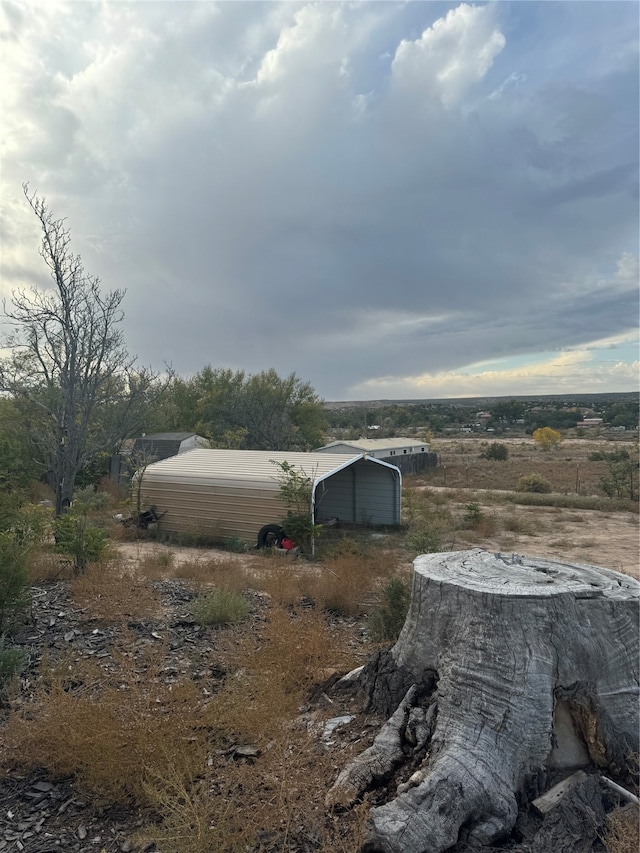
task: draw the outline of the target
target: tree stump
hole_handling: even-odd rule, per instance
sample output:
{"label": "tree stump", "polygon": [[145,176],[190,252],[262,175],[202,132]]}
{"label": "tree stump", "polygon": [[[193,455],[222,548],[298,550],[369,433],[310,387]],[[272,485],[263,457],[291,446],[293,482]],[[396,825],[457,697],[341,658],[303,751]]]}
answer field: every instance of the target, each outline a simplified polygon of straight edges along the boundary
{"label": "tree stump", "polygon": [[372,853],[440,853],[464,838],[471,845],[488,845],[509,833],[515,824],[519,798],[537,795],[553,769],[597,765],[622,782],[630,779],[632,755],[639,753],[638,670],[640,584],[632,578],[610,570],[525,557],[474,550],[423,555],[415,559],[412,596],[406,623],[393,649],[375,655],[356,680],[364,694],[366,709],[390,715],[371,747],[345,767],[327,796],[327,807],[348,807],[369,789],[387,782],[399,768],[406,774],[394,798],[371,811],[371,837],[363,849]]}

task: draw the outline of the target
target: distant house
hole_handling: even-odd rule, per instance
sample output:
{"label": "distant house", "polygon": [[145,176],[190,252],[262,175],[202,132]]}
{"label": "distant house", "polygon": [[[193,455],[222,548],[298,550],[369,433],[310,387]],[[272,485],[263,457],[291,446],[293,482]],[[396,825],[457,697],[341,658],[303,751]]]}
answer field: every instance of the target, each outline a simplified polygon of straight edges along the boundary
{"label": "distant house", "polygon": [[338,440],[319,448],[314,452],[325,453],[364,453],[369,457],[381,460],[397,466],[403,474],[414,474],[437,465],[437,454],[430,452],[429,444],[407,437],[396,437],[381,439],[367,439],[361,438],[352,441]]}
{"label": "distant house", "polygon": [[122,442],[119,452],[112,457],[110,468],[110,477],[121,485],[126,486],[137,469],[146,465],[181,454],[194,449],[210,447],[210,443],[207,439],[192,432],[168,432],[144,435],[135,439],[128,439]]}
{"label": "distant house", "polygon": [[603,418],[594,417],[590,417],[577,422],[576,426],[580,428],[597,428],[606,426]]}

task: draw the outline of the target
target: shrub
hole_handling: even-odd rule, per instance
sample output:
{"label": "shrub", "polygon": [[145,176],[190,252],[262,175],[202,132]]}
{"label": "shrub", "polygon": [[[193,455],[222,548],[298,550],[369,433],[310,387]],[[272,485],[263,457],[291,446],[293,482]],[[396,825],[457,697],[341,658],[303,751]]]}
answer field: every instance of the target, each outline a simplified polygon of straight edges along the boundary
{"label": "shrub", "polygon": [[537,429],[533,433],[533,438],[537,446],[546,451],[556,448],[564,438],[561,433],[549,427],[542,427]]}
{"label": "shrub", "polygon": [[272,460],[279,470],[277,476],[280,486],[280,493],[283,501],[288,508],[286,519],[282,522],[288,536],[296,542],[303,554],[308,555],[313,554],[315,541],[323,526],[314,524],[311,515],[311,500],[313,484],[312,478],[301,471],[296,471],[294,467],[285,461],[281,463]]}
{"label": "shrub", "polygon": [[26,663],[27,657],[26,653],[18,647],[12,646],[7,646],[5,636],[0,634],[0,697],[4,696],[9,685],[13,679],[23,668]]}
{"label": "shrub", "polygon": [[237,537],[226,537],[223,544],[223,549],[235,553],[245,553],[248,549],[245,541]]}
{"label": "shrub", "polygon": [[518,482],[518,491],[537,493],[547,493],[551,492],[551,484],[541,475],[536,472],[521,476]]}
{"label": "shrub", "polygon": [[78,506],[87,511],[101,511],[107,509],[111,502],[111,496],[106,492],[97,490],[92,486],[88,486],[75,492],[74,497],[74,506]]}
{"label": "shrub", "polygon": [[443,539],[441,529],[435,527],[424,527],[414,532],[409,536],[407,541],[411,551],[417,554],[426,553],[435,553],[441,551]]}
{"label": "shrub", "polygon": [[53,511],[52,507],[35,504],[25,504],[16,511],[11,527],[17,542],[24,547],[41,546],[49,543],[53,529]]}
{"label": "shrub", "polygon": [[222,587],[211,591],[205,595],[199,596],[194,601],[192,610],[194,618],[203,625],[210,626],[222,626],[239,622],[246,618],[250,611],[250,604],[243,595],[231,589]]}
{"label": "shrub", "polygon": [[26,551],[16,539],[13,533],[6,531],[0,533],[0,631],[4,629],[12,617],[18,613],[25,607],[27,600],[28,577],[26,567]]}
{"label": "shrub", "polygon": [[464,522],[466,526],[475,529],[480,525],[484,517],[484,515],[479,504],[473,502],[466,504],[465,509]]}
{"label": "shrub", "polygon": [[496,442],[492,442],[486,450],[481,455],[481,457],[489,460],[504,461],[508,460],[508,448],[504,443]]}
{"label": "shrub", "polygon": [[410,600],[410,593],[409,584],[398,578],[392,578],[385,587],[382,593],[382,603],[374,612],[369,621],[369,627],[372,637],[379,641],[395,641],[399,635],[405,621]]}
{"label": "shrub", "polygon": [[99,561],[106,551],[106,539],[104,531],[88,520],[86,514],[68,513],[59,517],[55,520],[54,531],[56,549],[62,553],[74,556],[74,573],[79,574],[85,571],[88,563]]}

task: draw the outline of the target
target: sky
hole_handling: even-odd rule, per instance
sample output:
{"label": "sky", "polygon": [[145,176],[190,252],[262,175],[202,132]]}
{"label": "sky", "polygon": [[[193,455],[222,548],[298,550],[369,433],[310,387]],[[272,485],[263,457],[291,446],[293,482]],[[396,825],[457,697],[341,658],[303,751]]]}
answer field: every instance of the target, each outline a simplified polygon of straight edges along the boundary
{"label": "sky", "polygon": [[191,376],[207,365],[255,373],[270,368],[308,380],[326,400],[413,399],[637,391],[639,374],[638,62],[639,6],[618,0],[474,3],[414,2],[108,2],[1,0],[1,296],[8,301],[15,287],[52,287],[38,252],[40,234],[21,187],[26,181],[72,229],[72,247],[105,290],[124,288],[126,343],[142,364]]}

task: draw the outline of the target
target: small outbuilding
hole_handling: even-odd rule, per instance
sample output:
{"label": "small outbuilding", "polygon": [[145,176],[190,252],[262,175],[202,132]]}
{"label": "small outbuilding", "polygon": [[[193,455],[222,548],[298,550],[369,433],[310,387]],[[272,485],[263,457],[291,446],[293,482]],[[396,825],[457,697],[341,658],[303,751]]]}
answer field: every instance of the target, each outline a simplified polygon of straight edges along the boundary
{"label": "small outbuilding", "polygon": [[285,462],[302,475],[309,478],[311,485],[310,515],[316,524],[336,517],[347,524],[396,525],[400,523],[402,476],[397,467],[364,454],[280,452],[210,449],[196,449],[152,464],[141,471],[135,489],[139,488],[142,505],[155,507],[160,518],[159,527],[164,532],[239,538],[251,544],[255,543],[258,533],[266,524],[281,523],[288,510],[281,496],[282,474],[281,464]]}
{"label": "small outbuilding", "polygon": [[437,454],[431,453],[428,443],[407,437],[377,439],[337,440],[317,449],[318,453],[351,453],[358,452],[365,453],[367,457],[385,461],[398,467],[403,474],[414,474],[437,465]]}
{"label": "small outbuilding", "polygon": [[199,448],[210,448],[210,443],[207,439],[192,432],[180,431],[148,434],[144,434],[140,437],[135,439],[127,439],[122,442],[118,453],[111,458],[110,467],[110,477],[124,487],[129,482],[136,469],[143,465],[158,461]]}

